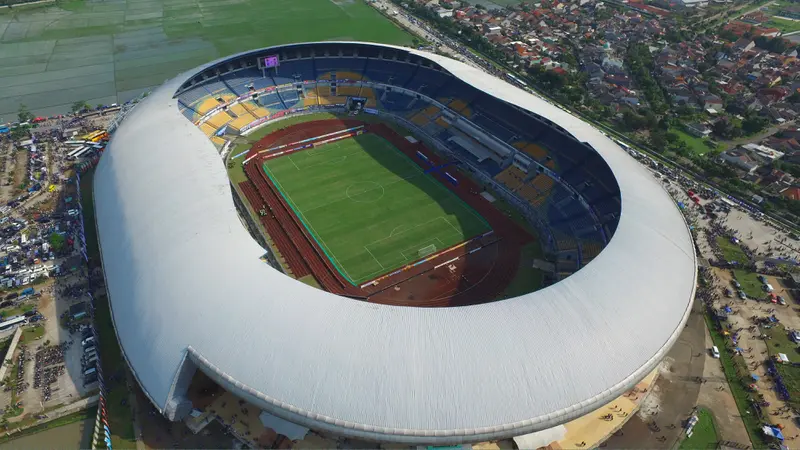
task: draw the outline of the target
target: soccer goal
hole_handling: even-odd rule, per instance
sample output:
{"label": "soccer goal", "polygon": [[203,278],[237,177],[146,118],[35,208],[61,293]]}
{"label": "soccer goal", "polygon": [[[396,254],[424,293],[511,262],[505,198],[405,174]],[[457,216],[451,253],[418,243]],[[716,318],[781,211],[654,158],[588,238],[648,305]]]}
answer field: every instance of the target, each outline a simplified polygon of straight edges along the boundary
{"label": "soccer goal", "polygon": [[431,244],[426,246],[419,249],[418,254],[419,258],[423,258],[429,255],[434,253],[436,250],[436,246],[433,244]]}

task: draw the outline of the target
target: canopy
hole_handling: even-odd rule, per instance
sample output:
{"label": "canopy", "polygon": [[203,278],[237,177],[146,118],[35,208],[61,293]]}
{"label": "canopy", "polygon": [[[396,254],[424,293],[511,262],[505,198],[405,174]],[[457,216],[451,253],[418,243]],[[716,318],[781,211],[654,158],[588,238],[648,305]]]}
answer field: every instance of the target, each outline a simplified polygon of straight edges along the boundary
{"label": "canopy", "polygon": [[769,436],[774,437],[780,440],[784,440],[784,438],[781,431],[778,427],[776,427],[765,425],[762,429],[765,435]]}
{"label": "canopy", "polygon": [[786,354],[782,353],[778,353],[778,359],[783,362],[789,362],[788,356]]}

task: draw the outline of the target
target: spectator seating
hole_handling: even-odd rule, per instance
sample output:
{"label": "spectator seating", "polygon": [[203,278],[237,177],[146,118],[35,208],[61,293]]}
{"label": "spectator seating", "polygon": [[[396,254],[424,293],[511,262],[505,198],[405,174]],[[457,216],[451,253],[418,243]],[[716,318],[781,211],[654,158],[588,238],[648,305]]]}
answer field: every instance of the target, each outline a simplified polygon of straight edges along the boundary
{"label": "spectator seating", "polygon": [[521,187],[527,174],[522,171],[514,165],[511,165],[496,176],[495,175],[495,179],[499,181],[511,190],[513,191]]}
{"label": "spectator seating", "polygon": [[225,83],[238,97],[246,94],[251,90],[246,86],[254,84],[255,79],[263,77],[260,70],[253,68],[248,68],[224,75],[222,79]]}
{"label": "spectator seating", "polygon": [[295,87],[284,89],[279,90],[279,95],[284,103],[286,108],[291,108],[296,106],[300,101],[297,91]]}
{"label": "spectator seating", "polygon": [[517,133],[505,127],[493,118],[480,112],[477,112],[470,120],[477,125],[504,142],[508,142],[519,136]]}
{"label": "spectator seating", "polygon": [[331,94],[331,89],[329,85],[318,85],[317,88],[318,96],[323,97],[329,97]]}
{"label": "spectator seating", "polygon": [[331,79],[334,73],[336,79],[348,79],[357,81],[362,79],[364,71],[365,59],[332,58],[318,57],[314,59],[317,72],[317,77],[303,78],[307,80],[312,79]]}
{"label": "spectator seating", "polygon": [[204,134],[210,138],[211,137],[216,133],[217,129],[213,125],[206,122],[204,123],[199,126],[199,127]]}
{"label": "spectator seating", "polygon": [[179,100],[187,106],[196,109],[195,107],[200,104],[202,100],[209,97],[208,92],[203,89],[199,87],[194,87],[178,95]]}
{"label": "spectator seating", "polygon": [[458,112],[461,115],[467,118],[471,118],[473,114],[472,111],[464,101],[459,99],[454,99],[448,103],[447,102],[447,106],[451,109]]}
{"label": "spectator seating", "polygon": [[384,109],[391,111],[404,111],[409,109],[409,104],[413,101],[412,97],[400,93],[394,92],[387,92],[381,103]]}
{"label": "spectator seating", "polygon": [[339,85],[337,88],[337,95],[342,96],[351,96],[355,97],[359,96],[360,86],[344,85]]}
{"label": "spectator seating", "polygon": [[253,101],[251,100],[246,101],[239,103],[254,116],[258,118],[262,118],[268,116],[270,112]]}
{"label": "spectator seating", "polygon": [[433,119],[441,112],[440,108],[439,108],[434,105],[430,105],[427,107],[422,111],[428,118]]}
{"label": "spectator seating", "polygon": [[532,157],[537,161],[541,161],[545,160],[548,156],[547,150],[540,146],[536,144],[523,141],[523,146],[520,148],[523,152]]}
{"label": "spectator seating", "polygon": [[322,96],[318,98],[320,105],[344,105],[347,101],[347,97],[339,96]]}
{"label": "spectator seating", "polygon": [[281,66],[278,68],[278,72],[284,77],[290,77],[294,80],[313,80],[317,77],[314,68],[317,62],[310,59],[301,59],[299,60],[293,60],[282,62]]}
{"label": "spectator seating", "polygon": [[273,86],[275,85],[275,80],[271,77],[257,77],[252,80],[254,90],[258,90]]}
{"label": "spectator seating", "polygon": [[303,100],[303,106],[315,106],[319,104],[318,96],[317,92],[316,87],[311,85],[304,86],[304,94],[305,96]]}
{"label": "spectator seating", "polygon": [[411,117],[410,121],[415,124],[421,127],[423,127],[429,123],[430,121],[428,116],[422,112],[417,112]]}
{"label": "spectator seating", "polygon": [[596,242],[590,241],[583,241],[581,245],[581,253],[583,265],[585,265],[592,261],[602,250],[602,245]]}
{"label": "spectator seating", "polygon": [[232,119],[229,115],[221,113],[217,113],[207,119],[205,123],[210,125],[214,127],[215,129],[219,129],[226,124],[232,120]]}
{"label": "spectator seating", "polygon": [[445,73],[429,68],[420,67],[413,76],[404,86],[406,88],[430,96],[435,93],[445,84],[453,80],[453,77]]}
{"label": "spectator seating", "polygon": [[219,106],[219,101],[212,97],[208,96],[199,101],[194,108],[197,113],[202,116],[206,114],[213,109]]}
{"label": "spectator seating", "polygon": [[365,77],[369,80],[376,82],[390,84],[398,86],[404,86],[412,76],[416,67],[415,65],[408,64],[396,61],[390,61],[378,59],[369,59],[366,66]]}
{"label": "spectator seating", "polygon": [[475,88],[458,79],[453,78],[450,82],[441,87],[436,93],[436,97],[457,98],[464,102],[466,104],[471,106],[471,102],[477,95]]}

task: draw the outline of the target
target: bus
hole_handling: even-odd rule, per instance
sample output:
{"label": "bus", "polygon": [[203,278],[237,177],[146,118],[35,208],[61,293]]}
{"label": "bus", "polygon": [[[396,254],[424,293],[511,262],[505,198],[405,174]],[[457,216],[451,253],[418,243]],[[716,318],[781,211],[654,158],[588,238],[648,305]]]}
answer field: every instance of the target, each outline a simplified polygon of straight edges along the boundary
{"label": "bus", "polygon": [[72,159],[77,157],[76,156],[77,154],[81,153],[90,148],[90,147],[84,145],[77,148],[68,154],[67,157]]}
{"label": "bus", "polygon": [[84,146],[81,151],[80,151],[73,156],[73,158],[77,159],[84,155],[86,153],[94,149],[93,147],[88,146]]}
{"label": "bus", "polygon": [[87,140],[85,141],[95,142],[95,143],[108,138],[108,133],[102,130],[97,130],[82,137],[82,139]]}

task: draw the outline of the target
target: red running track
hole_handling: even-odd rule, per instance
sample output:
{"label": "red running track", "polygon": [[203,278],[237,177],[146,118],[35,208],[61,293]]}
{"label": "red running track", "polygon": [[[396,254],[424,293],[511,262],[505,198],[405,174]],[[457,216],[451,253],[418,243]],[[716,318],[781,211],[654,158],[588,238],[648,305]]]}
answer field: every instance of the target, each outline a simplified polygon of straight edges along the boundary
{"label": "red running track", "polygon": [[[455,169],[449,171],[460,181],[458,187],[451,184],[439,171],[432,174],[439,182],[457,195],[486,219],[499,239],[482,250],[470,255],[465,254],[471,247],[449,253],[436,260],[415,267],[381,284],[363,290],[350,284],[338,271],[288,205],[261,167],[264,158],[262,154],[248,163],[244,168],[250,182],[241,183],[242,191],[256,212],[267,206],[269,214],[261,219],[295,276],[312,273],[324,289],[335,294],[364,298],[377,303],[427,307],[478,304],[497,297],[513,278],[518,267],[521,246],[533,239],[529,234],[478,194],[483,189]],[[424,153],[435,166],[444,162],[421,143],[413,144],[385,124],[368,124],[358,120],[346,119],[330,119],[298,124],[277,130],[256,143],[248,154],[252,155],[261,150],[360,125],[366,125],[367,130],[384,138],[422,167],[417,151]],[[456,256],[461,256],[454,270],[443,267],[433,271],[433,267]]]}

